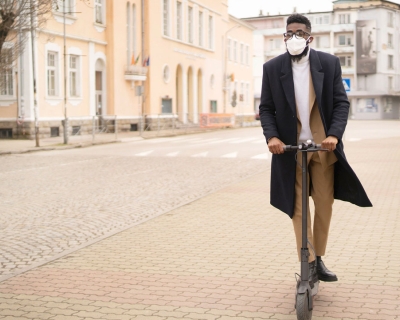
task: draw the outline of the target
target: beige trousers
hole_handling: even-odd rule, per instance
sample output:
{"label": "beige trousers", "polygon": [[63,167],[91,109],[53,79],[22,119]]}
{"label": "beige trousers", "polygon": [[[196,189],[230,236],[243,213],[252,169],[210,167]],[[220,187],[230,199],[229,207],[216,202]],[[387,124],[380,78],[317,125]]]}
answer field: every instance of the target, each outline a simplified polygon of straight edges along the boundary
{"label": "beige trousers", "polygon": [[[308,184],[311,176],[311,189],[307,188],[311,191],[311,196],[314,202],[315,209],[313,227],[311,227],[311,218],[309,205],[307,209],[308,215],[308,239],[314,248],[316,256],[324,256],[326,249],[332,212],[332,207],[334,199],[334,163],[323,169],[318,152],[308,153]],[[296,173],[295,194],[295,204],[294,215],[292,220],[296,238],[298,254],[300,259],[300,254],[302,242],[301,239],[302,217],[302,183],[301,154],[298,154]],[[316,260],[312,249],[308,245],[310,254],[309,262]]]}

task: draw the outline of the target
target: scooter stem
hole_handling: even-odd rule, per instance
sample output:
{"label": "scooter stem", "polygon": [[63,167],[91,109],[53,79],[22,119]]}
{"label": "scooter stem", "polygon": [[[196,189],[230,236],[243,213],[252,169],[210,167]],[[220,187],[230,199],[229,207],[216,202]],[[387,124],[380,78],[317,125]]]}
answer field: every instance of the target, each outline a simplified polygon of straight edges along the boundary
{"label": "scooter stem", "polygon": [[307,236],[307,210],[308,206],[307,173],[307,154],[306,150],[301,152],[302,156],[302,237],[301,260],[301,280],[308,282],[309,272],[309,264],[308,262],[310,253],[309,255]]}

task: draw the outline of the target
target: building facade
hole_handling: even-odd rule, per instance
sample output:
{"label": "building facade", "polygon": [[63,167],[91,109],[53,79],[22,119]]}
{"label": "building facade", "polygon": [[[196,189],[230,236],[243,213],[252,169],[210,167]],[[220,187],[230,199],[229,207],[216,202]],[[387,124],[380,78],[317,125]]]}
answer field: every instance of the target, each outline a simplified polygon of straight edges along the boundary
{"label": "building facade", "polygon": [[[369,1],[363,0],[339,0],[333,2],[333,11],[303,13],[311,21],[314,40],[310,46],[316,50],[327,52],[339,57],[342,68],[342,77],[351,105],[349,116],[353,119],[399,119],[400,111],[400,5],[384,0]],[[255,106],[257,109],[260,102],[263,63],[286,51],[282,35],[286,29],[286,21],[289,15],[261,15],[257,17],[243,19],[258,29],[254,31],[254,78]]]}
{"label": "building facade", "polygon": [[[89,134],[94,126],[115,128],[119,131],[135,131],[146,124],[151,129],[152,122],[174,118],[177,123],[199,125],[200,114],[232,114],[240,121],[254,119],[252,59],[253,52],[252,33],[255,27],[228,15],[228,0],[90,0],[90,5],[83,1],[75,0],[58,0],[58,5],[54,9],[47,23],[35,32],[33,43],[28,31],[28,40],[23,53],[10,67],[3,77],[0,93],[0,137],[33,138],[36,118],[41,138],[62,135],[64,119],[68,119],[67,124],[69,134]],[[36,78],[36,96],[33,84]]]}

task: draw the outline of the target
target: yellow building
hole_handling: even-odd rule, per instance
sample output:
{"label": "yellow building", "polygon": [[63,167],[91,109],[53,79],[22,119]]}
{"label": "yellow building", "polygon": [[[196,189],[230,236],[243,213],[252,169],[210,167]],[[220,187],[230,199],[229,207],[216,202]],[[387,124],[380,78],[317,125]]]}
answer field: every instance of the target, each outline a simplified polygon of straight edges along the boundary
{"label": "yellow building", "polygon": [[[236,121],[254,120],[252,58],[253,28],[245,22],[228,15],[228,0],[93,0],[89,3],[77,0],[58,0],[59,4],[45,25],[36,30],[33,43],[29,40],[22,55],[15,62],[4,86],[8,90],[0,90],[0,137],[33,137],[35,111],[42,137],[61,135],[63,131],[63,119],[68,118],[69,134],[91,133],[93,123],[102,128],[113,127],[116,120],[118,131],[138,130],[145,123],[150,126],[154,120],[175,118],[176,122],[198,125],[200,114],[218,113],[236,115]],[[36,109],[33,84],[35,77],[37,85]]]}

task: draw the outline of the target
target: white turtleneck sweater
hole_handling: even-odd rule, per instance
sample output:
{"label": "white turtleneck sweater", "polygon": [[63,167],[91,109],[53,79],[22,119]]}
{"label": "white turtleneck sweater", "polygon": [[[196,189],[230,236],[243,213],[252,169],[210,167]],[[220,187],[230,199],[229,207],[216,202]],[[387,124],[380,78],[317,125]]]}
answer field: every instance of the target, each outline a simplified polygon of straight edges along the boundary
{"label": "white turtleneck sweater", "polygon": [[301,130],[299,138],[299,142],[305,142],[310,139],[310,140],[314,140],[311,132],[309,120],[310,120],[310,112],[309,108],[310,100],[309,94],[310,78],[310,61],[309,63],[310,48],[307,55],[297,62],[292,61],[292,67],[295,95],[296,104],[301,124]]}

